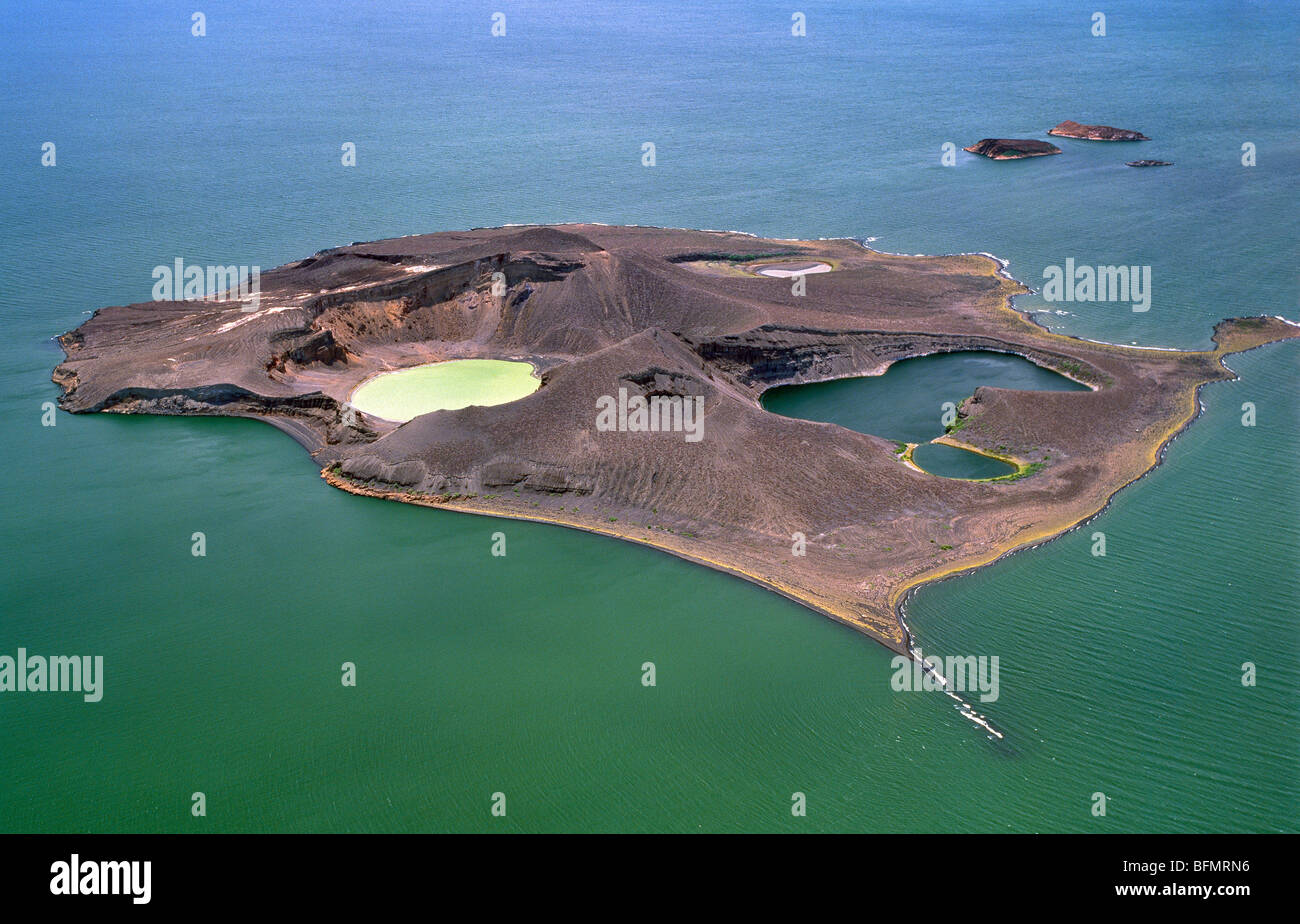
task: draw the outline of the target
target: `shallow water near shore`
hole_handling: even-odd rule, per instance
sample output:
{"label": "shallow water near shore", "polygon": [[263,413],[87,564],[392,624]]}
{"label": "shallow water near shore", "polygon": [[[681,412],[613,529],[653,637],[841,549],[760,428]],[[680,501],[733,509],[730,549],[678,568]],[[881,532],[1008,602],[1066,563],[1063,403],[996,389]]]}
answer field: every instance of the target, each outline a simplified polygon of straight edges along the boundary
{"label": "shallow water near shore", "polygon": [[[58,415],[56,427],[39,425],[60,351],[49,341],[98,307],[149,299],[152,267],[172,262],[277,265],[347,241],[504,223],[578,220],[737,229],[780,237],[854,236],[894,253],[992,251],[1031,286],[1062,261],[1153,265],[1152,308],[1018,299],[1055,330],[1100,340],[1203,349],[1219,317],[1263,313],[1294,317],[1300,135],[1287,101],[1300,77],[1295,5],[1235,8],[1193,4],[1178,17],[1136,0],[1107,4],[1113,35],[1092,39],[1088,19],[1027,2],[964,6],[935,2],[808,7],[807,39],[789,37],[790,8],[761,2],[694,6],[512,4],[508,39],[491,39],[486,14],[397,4],[390,16],[365,7],[227,5],[199,41],[162,4],[110,9],[17,2],[0,11],[11,44],[0,146],[4,339],[0,344],[0,406],[10,467],[0,591],[0,651],[104,656],[104,699],[95,705],[57,694],[5,694],[0,706],[0,831],[1296,831],[1299,799],[1300,498],[1293,473],[1300,450],[1300,345],[1291,342],[1228,359],[1242,379],[1204,388],[1205,414],[1169,447],[1164,463],[1083,528],[975,573],[923,588],[907,602],[908,622],[926,654],[1000,656],[1000,699],[978,706],[1007,737],[993,742],[940,695],[892,693],[889,651],[765,590],[648,549],[555,527],[459,515],[353,496],[325,486],[310,458],[282,432],[245,420]],[[1062,139],[1060,157],[940,166],[941,143],[1037,136],[1064,117],[1142,130],[1155,140],[1122,147]],[[1140,151],[1177,165],[1147,172],[1122,166]],[[58,167],[39,168],[40,140],[58,142]],[[932,395],[917,407],[931,433],[940,415]],[[644,140],[659,142],[657,168],[639,165]],[[342,142],[358,143],[358,167],[339,166]],[[807,793],[808,817],[790,817],[791,792]],[[192,792],[208,795],[208,817],[190,816]],[[341,662],[357,664],[357,687],[340,686]],[[1259,166],[1240,165],[1242,142],[1258,145]],[[507,818],[488,813],[495,791],[509,796]],[[1090,814],[1095,791],[1112,799],[1105,819]],[[657,687],[640,685],[643,662],[656,662]],[[494,532],[507,533],[508,556],[491,555]],[[1242,403],[1257,405],[1258,425],[1242,427]],[[1258,685],[1242,686],[1242,663],[1258,666]],[[191,555],[193,532],[205,532],[207,556]],[[1107,534],[1107,556],[1090,554],[1096,531]]]}

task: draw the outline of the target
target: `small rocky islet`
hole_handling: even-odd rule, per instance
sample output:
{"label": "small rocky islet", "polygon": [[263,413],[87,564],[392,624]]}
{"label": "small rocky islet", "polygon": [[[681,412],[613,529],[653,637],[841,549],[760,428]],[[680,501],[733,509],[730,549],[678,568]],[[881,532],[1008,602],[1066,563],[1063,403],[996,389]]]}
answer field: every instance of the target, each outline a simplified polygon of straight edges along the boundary
{"label": "small rocky islet", "polygon": [[[1157,464],[1163,445],[1196,416],[1201,385],[1232,378],[1224,356],[1300,334],[1300,327],[1267,317],[1226,320],[1215,327],[1211,351],[1144,350],[1081,340],[1046,331],[1011,306],[1012,297],[1029,292],[988,255],[902,256],[871,251],[854,240],[776,240],[735,233],[586,224],[446,231],[332,248],[262,274],[255,302],[213,297],[102,308],[58,340],[66,356],[53,373],[66,411],[253,418],[278,427],[304,446],[328,484],[353,493],[468,513],[557,524],[641,543],[760,584],[906,654],[911,646],[897,609],[911,588],[1058,535],[1103,508],[1113,494]],[[937,477],[916,468],[893,440],[824,423],[782,417],[763,408],[763,392],[778,386],[880,374],[900,360],[962,350],[1013,354],[1089,387],[1057,392],[978,387],[958,405],[943,444],[1005,460],[1016,472],[988,482]],[[351,403],[359,387],[380,373],[469,358],[527,363],[541,381],[526,397],[385,419]],[[632,406],[681,406],[680,426],[634,426]],[[761,275],[774,264],[830,268],[805,282]],[[601,425],[612,401],[628,408],[626,427]],[[794,533],[807,537],[806,555],[790,554]]]}
{"label": "small rocky islet", "polygon": [[[1005,139],[985,138],[963,149],[968,152],[996,160],[1009,160],[1051,155],[1062,153],[1061,149],[1052,143],[1036,139]],[[1083,140],[1113,142],[1146,141],[1150,139],[1141,132],[1104,125],[1089,125],[1066,119],[1048,131],[1049,135]],[[1127,166],[1140,167],[1171,166],[1171,162],[1155,160],[1128,161]]]}

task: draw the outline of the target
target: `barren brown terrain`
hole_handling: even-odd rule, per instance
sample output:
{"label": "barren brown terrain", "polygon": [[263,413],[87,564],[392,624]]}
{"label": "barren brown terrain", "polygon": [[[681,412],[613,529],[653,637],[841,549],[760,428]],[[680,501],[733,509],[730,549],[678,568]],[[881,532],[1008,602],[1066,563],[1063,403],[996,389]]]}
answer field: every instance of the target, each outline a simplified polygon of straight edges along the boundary
{"label": "barren brown terrain", "polygon": [[[67,356],[54,372],[66,411],[253,417],[282,428],[308,449],[330,484],[353,492],[466,512],[561,524],[646,544],[759,583],[905,652],[908,642],[897,608],[910,588],[1060,534],[1099,511],[1114,493],[1153,467],[1166,443],[1196,415],[1198,386],[1231,377],[1222,356],[1300,334],[1296,327],[1268,317],[1225,321],[1214,330],[1214,351],[1178,352],[1097,344],[1046,332],[1009,307],[1010,297],[1025,290],[987,256],[893,256],[870,251],[855,241],[773,241],[743,234],[569,224],[438,233],[334,248],[263,274],[258,307],[212,300],[146,303],[104,309],[60,339]],[[766,412],[759,397],[770,386],[882,373],[895,360],[958,349],[1011,352],[1091,386],[1087,392],[1025,392],[981,387],[961,406],[962,424],[947,440],[1012,459],[1024,477],[979,482],[936,478],[907,465],[890,440]],[[440,360],[471,357],[530,360],[543,379],[536,393],[509,404],[434,412],[399,425],[360,414],[345,404],[354,387],[374,373]],[[703,439],[691,443],[681,433],[600,431],[596,428],[597,401],[624,388],[631,395],[704,397]],[[792,294],[792,280],[748,272],[759,263],[826,263],[833,270],[805,277],[806,295]],[[806,555],[792,554],[795,533],[806,535]]]}

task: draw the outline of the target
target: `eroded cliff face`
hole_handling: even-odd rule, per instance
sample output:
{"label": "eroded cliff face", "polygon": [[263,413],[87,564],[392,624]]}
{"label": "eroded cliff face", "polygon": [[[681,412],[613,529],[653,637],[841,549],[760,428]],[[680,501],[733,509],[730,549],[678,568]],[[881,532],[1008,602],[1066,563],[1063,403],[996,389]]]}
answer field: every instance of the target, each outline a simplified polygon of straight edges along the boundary
{"label": "eroded cliff face", "polygon": [[[103,309],[61,340],[68,357],[54,372],[66,411],[247,416],[278,425],[310,450],[330,483],[353,492],[470,512],[558,523],[644,543],[763,584],[902,651],[907,643],[895,607],[910,586],[1055,534],[1097,511],[1111,494],[1155,464],[1157,449],[1195,414],[1197,386],[1227,376],[1222,353],[1296,335],[1298,329],[1269,318],[1220,325],[1215,352],[1174,353],[1089,343],[1047,333],[1008,307],[1009,297],[1025,290],[986,256],[902,257],[872,252],[851,241],[775,241],[725,233],[577,225],[442,233],[339,247],[264,274],[257,304],[158,302]],[[1035,473],[1014,482],[970,482],[931,477],[900,462],[892,440],[765,412],[758,398],[770,386],[881,372],[899,358],[956,350],[1011,351],[1092,386],[1088,392],[1020,392],[981,387],[964,405],[960,442],[1013,457]],[[434,412],[399,425],[359,413],[347,403],[352,390],[376,372],[466,356],[528,360],[543,378],[539,390],[511,404]],[[698,413],[696,439],[665,415],[663,427],[603,426],[598,413],[613,399]],[[835,267],[801,281],[755,276],[742,268],[774,254]],[[694,258],[703,254],[743,271],[705,271]],[[791,555],[791,536],[806,537],[806,555]]]}
{"label": "eroded cliff face", "polygon": [[[797,384],[854,376],[880,374],[896,360],[939,353],[967,351],[1008,352],[1008,342],[987,336],[931,334],[917,332],[895,333],[884,331],[834,331],[788,328],[767,324],[753,331],[690,344],[701,356],[742,383],[760,391],[776,385]],[[1100,384],[1107,377],[1095,367],[1082,365],[1063,354],[1023,345],[1013,351],[1042,366],[1059,371],[1087,384]]]}

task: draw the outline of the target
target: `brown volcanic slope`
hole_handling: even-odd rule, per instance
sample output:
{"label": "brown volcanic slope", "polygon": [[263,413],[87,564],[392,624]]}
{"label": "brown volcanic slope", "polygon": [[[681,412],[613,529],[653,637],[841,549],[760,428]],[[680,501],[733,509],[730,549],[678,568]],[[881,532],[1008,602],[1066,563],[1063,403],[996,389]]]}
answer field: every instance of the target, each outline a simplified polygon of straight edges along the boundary
{"label": "brown volcanic slope", "polygon": [[[1197,386],[1230,377],[1221,356],[1300,333],[1281,321],[1259,318],[1220,323],[1212,352],[1169,352],[1093,344],[1045,332],[1006,305],[1022,289],[985,256],[907,257],[874,253],[851,241],[775,241],[730,233],[576,225],[439,233],[336,248],[264,274],[257,311],[215,301],[158,302],[103,309],[61,340],[68,357],[54,372],[67,411],[248,416],[280,426],[310,449],[330,483],[350,491],[464,511],[554,522],[645,543],[760,583],[904,651],[907,640],[896,609],[908,588],[1055,535],[1098,511],[1112,494],[1155,464],[1162,445],[1195,415]],[[981,387],[963,406],[965,425],[949,439],[1042,465],[1042,471],[1013,481],[971,482],[934,477],[907,467],[888,440],[765,412],[758,398],[768,386],[882,372],[895,359],[966,348],[1011,351],[1094,386],[1089,392],[1023,392]],[[342,404],[355,386],[376,371],[459,357],[527,358],[543,372],[541,389],[514,404],[429,413],[400,426],[354,413]],[[705,396],[703,440],[688,443],[681,433],[600,432],[595,425],[598,398],[628,392]],[[807,277],[807,295],[793,296],[791,280],[752,275],[735,256],[823,261],[835,271]],[[807,536],[806,555],[792,555],[792,534]],[[493,294],[493,273],[504,273],[505,295]]]}

